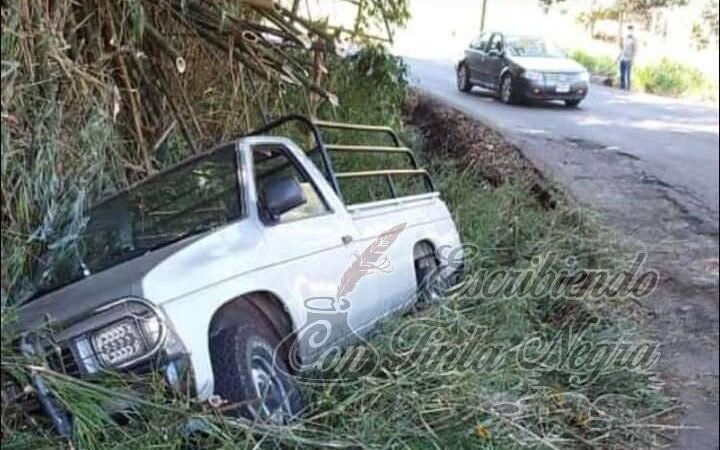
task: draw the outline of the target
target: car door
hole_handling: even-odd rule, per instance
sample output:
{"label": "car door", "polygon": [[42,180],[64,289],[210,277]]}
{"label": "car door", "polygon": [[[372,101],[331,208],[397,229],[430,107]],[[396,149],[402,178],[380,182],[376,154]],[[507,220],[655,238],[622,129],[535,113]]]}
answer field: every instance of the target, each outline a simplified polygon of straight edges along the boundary
{"label": "car door", "polygon": [[468,48],[465,52],[465,56],[468,66],[470,82],[480,84],[482,81],[482,76],[483,66],[485,63],[486,54],[485,49],[490,36],[490,33],[483,33],[471,42]]}
{"label": "car door", "polygon": [[485,63],[483,66],[484,69],[483,74],[484,84],[491,89],[496,89],[498,86],[500,74],[505,65],[504,50],[504,39],[502,33],[494,33],[490,39],[487,48],[487,55]]}

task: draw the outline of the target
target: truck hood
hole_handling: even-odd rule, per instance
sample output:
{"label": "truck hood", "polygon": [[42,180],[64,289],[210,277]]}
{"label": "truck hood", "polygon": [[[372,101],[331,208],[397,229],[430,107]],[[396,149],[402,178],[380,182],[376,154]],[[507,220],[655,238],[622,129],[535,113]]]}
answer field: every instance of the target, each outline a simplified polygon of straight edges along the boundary
{"label": "truck hood", "polygon": [[177,253],[202,237],[200,234],[148,253],[87,277],[27,302],[18,308],[18,324],[21,331],[28,331],[36,329],[48,321],[61,323],[86,312],[91,311],[103,305],[124,297],[132,296],[143,297],[142,284],[144,276],[171,256]]}
{"label": "truck hood", "polygon": [[516,64],[527,70],[550,72],[569,72],[567,73],[581,72],[586,70],[583,66],[574,60],[569,58],[534,57],[518,57],[512,56],[508,58]]}

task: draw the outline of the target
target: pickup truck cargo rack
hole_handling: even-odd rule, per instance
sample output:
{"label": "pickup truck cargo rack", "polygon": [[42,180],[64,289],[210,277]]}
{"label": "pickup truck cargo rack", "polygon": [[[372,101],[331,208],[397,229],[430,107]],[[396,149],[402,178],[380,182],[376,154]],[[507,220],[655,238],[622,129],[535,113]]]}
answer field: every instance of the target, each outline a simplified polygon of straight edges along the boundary
{"label": "pickup truck cargo rack", "polygon": [[[399,176],[421,176],[429,193],[436,191],[434,184],[428,172],[419,166],[418,162],[412,150],[402,145],[398,135],[392,128],[385,126],[366,125],[316,120],[300,115],[287,115],[274,120],[247,134],[246,136],[254,136],[266,134],[284,125],[295,122],[307,128],[311,134],[314,141],[312,148],[308,151],[309,155],[319,154],[322,164],[322,170],[326,179],[342,201],[343,197],[340,187],[339,180],[379,177],[384,177],[393,199],[399,197],[394,177]],[[386,154],[398,154],[407,156],[411,169],[393,169],[341,172],[335,172],[330,152],[347,153]],[[322,130],[332,130],[352,132],[364,132],[385,135],[392,141],[393,145],[380,146],[376,145],[326,144]]]}

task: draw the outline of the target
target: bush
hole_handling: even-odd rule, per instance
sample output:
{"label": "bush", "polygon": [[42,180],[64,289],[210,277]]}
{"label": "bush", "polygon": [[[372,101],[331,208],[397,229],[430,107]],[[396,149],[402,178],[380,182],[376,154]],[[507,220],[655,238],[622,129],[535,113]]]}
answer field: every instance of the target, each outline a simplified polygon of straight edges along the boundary
{"label": "bush", "polygon": [[690,66],[675,62],[667,58],[663,58],[657,63],[650,65],[638,67],[634,76],[634,82],[637,89],[645,92],[662,95],[674,96],[708,94],[713,90],[712,82],[699,70]]}
{"label": "bush", "polygon": [[591,74],[612,77],[614,77],[617,71],[617,66],[614,60],[607,56],[598,56],[592,55],[582,50],[573,50],[570,56],[584,66]]}
{"label": "bush", "polygon": [[[633,80],[633,86],[634,90],[665,96],[698,98],[704,100],[718,101],[718,83],[709,79],[697,68],[674,61],[668,58],[663,58],[656,63],[638,66],[634,71]],[[593,55],[583,50],[576,49],[571,52],[570,56],[584,66],[591,74],[608,77],[613,80],[617,79],[618,65],[611,57]]]}

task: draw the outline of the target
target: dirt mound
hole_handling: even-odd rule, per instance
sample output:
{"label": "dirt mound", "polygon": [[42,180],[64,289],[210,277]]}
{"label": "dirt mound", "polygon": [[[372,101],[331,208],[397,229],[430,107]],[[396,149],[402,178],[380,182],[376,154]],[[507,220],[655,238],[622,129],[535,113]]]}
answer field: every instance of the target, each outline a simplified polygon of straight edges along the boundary
{"label": "dirt mound", "polygon": [[505,139],[499,132],[477,120],[424,94],[413,92],[408,98],[404,106],[405,121],[415,127],[424,138],[426,148],[431,152],[440,156],[451,156],[475,172],[493,187],[510,182],[528,185],[531,190],[546,207],[553,208],[559,195],[552,185],[524,156],[520,150]]}

